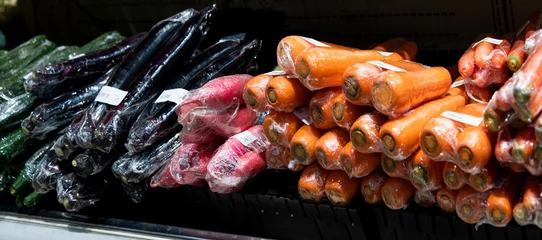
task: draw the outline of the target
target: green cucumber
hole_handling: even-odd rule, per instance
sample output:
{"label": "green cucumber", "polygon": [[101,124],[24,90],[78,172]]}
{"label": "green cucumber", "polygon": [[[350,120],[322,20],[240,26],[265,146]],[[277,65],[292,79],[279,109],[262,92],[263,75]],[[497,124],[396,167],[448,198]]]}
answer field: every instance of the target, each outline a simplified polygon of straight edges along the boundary
{"label": "green cucumber", "polygon": [[20,69],[25,68],[35,61],[55,48],[55,44],[51,41],[47,40],[45,36],[39,35],[20,45],[16,48],[10,51],[1,57],[0,60],[0,79],[4,80],[10,77]]}
{"label": "green cucumber", "polygon": [[33,207],[37,205],[43,198],[45,195],[46,194],[41,194],[34,191],[25,197],[23,201],[24,206],[29,207]]}
{"label": "green cucumber", "polygon": [[31,191],[31,181],[38,167],[41,160],[45,157],[54,157],[54,152],[52,148],[54,141],[47,143],[43,146],[37,151],[25,162],[24,167],[17,177],[16,177],[14,181],[10,188],[10,193],[15,196],[19,195],[23,195]]}
{"label": "green cucumber", "polygon": [[31,139],[22,132],[21,128],[18,128],[7,135],[1,138],[0,139],[0,164],[10,164],[10,165],[14,163],[26,154],[32,151],[36,142],[36,140]]}
{"label": "green cucumber", "polygon": [[22,195],[17,195],[15,201],[16,205],[19,207],[25,206],[24,205],[24,196]]}
{"label": "green cucumber", "polygon": [[126,38],[116,31],[111,31],[109,32],[104,33],[90,42],[86,44],[81,47],[79,53],[88,53],[103,49],[105,49],[109,48],[122,41]]}
{"label": "green cucumber", "polygon": [[2,56],[3,56],[8,52],[5,50],[0,50],[0,60]]}
{"label": "green cucumber", "polygon": [[16,126],[20,125],[20,122],[29,115],[30,112],[35,106],[37,104],[36,97],[27,93],[25,93],[15,98],[11,101],[0,103],[0,130],[7,130],[11,129]]}

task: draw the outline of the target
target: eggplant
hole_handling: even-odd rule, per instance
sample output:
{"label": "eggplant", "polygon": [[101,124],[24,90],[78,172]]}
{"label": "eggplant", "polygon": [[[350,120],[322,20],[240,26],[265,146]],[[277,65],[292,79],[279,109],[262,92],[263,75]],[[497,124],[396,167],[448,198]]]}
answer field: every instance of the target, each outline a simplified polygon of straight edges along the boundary
{"label": "eggplant", "polygon": [[35,192],[43,194],[55,189],[56,188],[56,184],[59,178],[64,174],[66,170],[61,167],[59,159],[55,155],[54,153],[48,153],[47,157],[45,157],[41,160],[39,164],[32,180],[32,186]]}
{"label": "eggplant", "polygon": [[177,148],[181,146],[179,132],[161,143],[157,145],[154,149],[150,148],[139,153],[131,155],[127,153],[114,162],[111,169],[114,175],[125,183],[135,183],[144,182],[167,162],[167,161],[175,152]]}
{"label": "eggplant", "polygon": [[[159,118],[166,115],[176,107],[176,103],[167,101],[165,102],[155,103],[157,98],[153,98],[134,123],[131,128],[128,135],[128,140],[126,147],[130,153],[137,153],[154,144],[162,140],[171,133],[180,131],[181,127],[177,122],[176,117],[170,118]],[[225,56],[232,51],[239,47],[240,40],[227,40],[215,44],[192,59],[190,63],[186,65],[183,71],[171,84],[166,87],[167,90],[182,88],[198,73],[203,70],[215,61]]]}
{"label": "eggplant", "polygon": [[134,203],[140,203],[145,199],[148,188],[148,184],[145,180],[144,182],[138,183],[129,183],[121,182],[121,184],[123,188],[127,195],[131,198]]}
{"label": "eggplant", "polygon": [[95,175],[99,173],[108,166],[112,159],[121,154],[111,154],[89,149],[79,154],[73,159],[71,163],[73,167],[76,174],[84,178],[86,178],[90,176]]}
{"label": "eggplant", "polygon": [[62,128],[68,124],[87,107],[91,103],[93,102],[102,87],[111,75],[112,71],[111,70],[98,79],[95,83],[71,92],[66,93],[57,97],[52,100],[42,104],[33,110],[27,118],[22,121],[21,125],[23,132],[33,138],[42,140],[46,138],[50,133]]}
{"label": "eggplant", "polygon": [[107,183],[103,177],[99,176],[85,179],[80,177],[73,173],[68,173],[59,178],[56,185],[57,201],[64,206],[66,210],[71,212],[80,210],[93,204],[98,201],[103,197]]}
{"label": "eggplant", "polygon": [[82,119],[82,113],[77,115],[70,125],[66,129],[64,133],[59,137],[58,137],[53,146],[55,154],[60,161],[66,160],[72,156],[76,152],[80,149],[76,142],[76,136],[80,127]]}
{"label": "eggplant", "polygon": [[70,89],[74,89],[85,85],[94,79],[95,74],[100,74],[107,71],[120,62],[123,58],[143,37],[144,33],[140,33],[107,49],[96,51],[86,55],[59,63],[34,70],[26,79],[24,85],[26,91],[37,97],[44,98],[57,95]]}
{"label": "eggplant", "polygon": [[91,144],[94,148],[107,153],[111,151],[116,145],[119,137],[129,130],[130,126],[148,102],[147,98],[163,88],[165,84],[171,80],[171,76],[175,76],[181,71],[183,66],[187,63],[199,44],[202,36],[201,24],[206,21],[205,17],[198,13],[187,21],[171,38],[165,45],[165,47],[155,56],[151,62],[151,67],[145,74],[134,80],[137,84],[132,88],[128,89],[128,93],[120,103],[119,105],[110,107],[104,116],[99,120],[91,140]]}

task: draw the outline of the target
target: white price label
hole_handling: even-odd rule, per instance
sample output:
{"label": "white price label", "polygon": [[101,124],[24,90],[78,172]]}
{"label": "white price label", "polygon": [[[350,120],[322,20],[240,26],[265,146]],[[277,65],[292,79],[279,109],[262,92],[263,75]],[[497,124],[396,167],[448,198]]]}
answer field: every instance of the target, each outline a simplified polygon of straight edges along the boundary
{"label": "white price label", "polygon": [[393,54],[394,53],[390,52],[376,51],[379,53],[383,56],[389,56]]}
{"label": "white price label", "polygon": [[189,91],[181,88],[176,88],[178,89],[174,89],[164,90],[155,102],[155,103],[159,103],[169,101],[174,103],[179,104],[183,102],[185,97],[188,92]]}
{"label": "white price label", "polygon": [[95,100],[95,101],[100,102],[111,105],[116,106],[122,102],[122,101],[128,93],[129,92],[125,91],[112,87],[108,86],[103,86]]}
{"label": "white price label", "polygon": [[312,124],[312,120],[310,117],[308,107],[300,107],[296,109],[295,109],[293,113],[305,124],[307,125],[311,125]]}
{"label": "white price label", "polygon": [[312,44],[319,47],[330,47],[330,46],[314,39],[306,37],[302,37],[303,39]]}
{"label": "white price label", "polygon": [[285,72],[281,70],[276,70],[269,72],[264,74],[264,75],[273,76],[286,75],[286,72]]}
{"label": "white price label", "polygon": [[384,69],[393,71],[398,72],[405,72],[406,70],[399,68],[389,64],[385,63],[381,61],[375,60],[377,61],[367,61],[367,63],[380,67]]}
{"label": "white price label", "polygon": [[247,146],[257,140],[256,136],[254,136],[251,132],[247,131],[243,131],[245,132],[242,132],[233,136],[233,138],[237,139],[240,142],[245,146]]}
{"label": "white price label", "polygon": [[474,44],[473,47],[474,47],[482,42],[486,42],[497,45],[501,43],[502,43],[503,40],[501,39],[497,39],[489,37],[487,37],[483,39]]}
{"label": "white price label", "polygon": [[474,126],[479,126],[481,123],[483,119],[481,118],[475,117],[468,115],[455,112],[451,111],[445,111],[440,115],[453,120],[459,122]]}
{"label": "white price label", "polygon": [[516,36],[517,37],[521,34],[530,23],[530,20],[529,20],[517,31]]}
{"label": "white price label", "polygon": [[465,84],[465,80],[462,80],[454,82],[451,86],[451,88],[455,88],[461,86]]}

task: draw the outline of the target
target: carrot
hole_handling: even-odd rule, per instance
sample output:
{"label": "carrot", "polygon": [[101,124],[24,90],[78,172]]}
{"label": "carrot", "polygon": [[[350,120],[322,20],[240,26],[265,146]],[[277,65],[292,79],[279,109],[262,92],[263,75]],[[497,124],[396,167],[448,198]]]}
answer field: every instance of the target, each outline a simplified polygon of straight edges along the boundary
{"label": "carrot", "polygon": [[395,38],[384,42],[372,48],[371,47],[368,49],[371,49],[379,51],[392,52],[399,48],[404,44],[408,41],[407,40],[403,38]]}
{"label": "carrot", "polygon": [[525,41],[527,37],[527,33],[530,32],[531,35],[536,28],[536,23],[538,19],[533,19],[533,16],[539,15],[539,12],[531,15],[525,28],[521,33],[519,33],[512,47],[507,60],[508,66],[511,71],[515,72],[520,69],[525,60],[527,55],[524,49]]}
{"label": "carrot", "polygon": [[426,191],[416,190],[414,197],[414,201],[419,205],[425,208],[429,208],[433,207],[437,204],[436,199],[436,191]]}
{"label": "carrot", "polygon": [[279,112],[271,110],[264,120],[263,125],[264,130],[264,134],[271,144],[279,145],[284,146],[290,146],[290,142],[292,138],[299,128],[300,128],[304,125],[300,119],[296,115],[292,113],[287,113]]}
{"label": "carrot", "polygon": [[[531,102],[531,98],[535,98],[537,96],[542,85],[542,48],[538,48],[532,53],[529,56],[523,65],[520,71],[523,73],[520,81],[515,84],[513,92],[514,98],[518,104],[526,104]],[[541,104],[540,101],[536,103]]]}
{"label": "carrot", "polygon": [[404,179],[391,177],[386,180],[381,189],[383,201],[387,207],[393,210],[398,210],[406,207],[408,203],[412,198],[414,194],[415,188],[411,185],[409,181]]}
{"label": "carrot", "polygon": [[491,99],[493,95],[499,88],[497,87],[490,87],[482,88],[477,86],[473,84],[467,84],[468,94],[471,100],[475,102],[482,103],[488,103]]}
{"label": "carrot", "polygon": [[468,186],[465,186],[458,191],[456,199],[456,212],[459,217],[465,222],[470,224],[474,224],[478,223],[483,219],[485,212],[486,207],[485,207],[488,195],[488,193],[481,193],[476,191],[472,188]]}
{"label": "carrot", "polygon": [[413,186],[419,190],[424,191],[429,191],[437,189],[441,187],[443,178],[442,178],[445,162],[441,162],[433,161],[425,155],[420,148],[409,160],[409,179]]}
{"label": "carrot", "polygon": [[507,56],[511,49],[511,45],[514,40],[515,36],[515,32],[510,32],[501,36],[502,40],[502,42],[496,46],[491,55],[491,66],[494,68],[498,69],[502,69],[506,67],[507,65]]}
{"label": "carrot", "polygon": [[266,99],[265,89],[267,84],[273,77],[273,76],[262,74],[252,78],[244,87],[243,92],[243,98],[248,107],[258,112],[264,112],[268,110],[269,106]]}
{"label": "carrot", "polygon": [[418,47],[416,43],[411,41],[409,41],[405,43],[402,46],[397,49],[392,52],[394,52],[400,55],[403,59],[408,60],[415,60],[418,52]]}
{"label": "carrot", "polygon": [[[376,81],[381,72],[387,70],[377,65],[366,62],[368,63],[357,63],[346,69],[343,76],[342,83],[342,89],[344,94],[351,103],[358,105],[372,105],[371,92]],[[421,70],[426,68],[422,64],[406,61],[389,61],[383,60],[382,62],[407,71],[414,70]]]}
{"label": "carrot", "polygon": [[460,106],[465,105],[465,98],[462,96],[449,96],[429,102],[415,109],[407,115],[399,117],[389,121],[383,125],[380,131],[379,136],[384,145],[384,153],[396,160],[402,160],[414,153],[419,146],[420,140],[420,133],[426,123],[433,117],[438,115],[447,110],[452,110]]}
{"label": "carrot", "polygon": [[340,165],[341,169],[345,171],[350,177],[363,177],[367,175],[380,166],[381,162],[381,153],[376,153],[364,154],[357,151],[353,146],[352,142],[347,143],[341,151],[340,158]]}
{"label": "carrot", "polygon": [[505,177],[505,181],[503,186],[501,188],[493,189],[489,195],[487,202],[486,215],[489,223],[495,226],[502,227],[506,226],[513,218],[513,209],[517,202],[520,192],[521,177],[519,173],[509,172]]}
{"label": "carrot", "polygon": [[458,63],[458,69],[461,75],[466,78],[470,77],[473,73],[475,68],[474,60],[474,56],[475,52],[473,48],[472,47],[466,50],[466,51],[459,60]]}
{"label": "carrot", "polygon": [[359,152],[364,153],[382,152],[382,149],[379,136],[379,132],[381,127],[388,119],[387,117],[379,113],[375,112],[370,112],[372,113],[367,113],[359,117],[353,124],[350,130],[350,138],[354,146]]}
{"label": "carrot", "polygon": [[446,162],[443,169],[443,179],[444,183],[448,189],[454,190],[458,190],[465,186],[468,180],[468,174],[466,173],[462,170],[455,164],[451,162]]}
{"label": "carrot", "polygon": [[416,71],[398,72],[386,71],[381,74],[375,84],[372,91],[372,99],[374,107],[382,113],[386,115],[396,117],[422,104],[427,101],[434,99],[443,95],[450,89],[452,81],[450,74],[444,67],[433,67]]}
{"label": "carrot", "polygon": [[450,213],[455,212],[456,206],[456,204],[457,190],[451,190],[444,188],[439,188],[441,189],[437,190],[436,196],[436,200],[437,204],[443,211],[448,212]]}
{"label": "carrot", "polygon": [[446,161],[454,157],[455,155],[454,151],[457,145],[456,136],[460,131],[459,124],[452,120],[444,117],[439,116],[431,119],[426,123],[421,132],[420,137],[420,147],[425,154],[434,161]]}
{"label": "carrot", "polygon": [[497,177],[498,166],[495,161],[488,163],[482,170],[475,174],[471,174],[469,177],[469,185],[474,189],[479,192],[485,192],[491,189],[495,186],[496,177]]}
{"label": "carrot", "polygon": [[384,154],[382,154],[381,157],[381,164],[382,168],[387,175],[391,177],[400,178],[407,180],[409,180],[409,160],[397,161],[390,158]]}
{"label": "carrot", "polygon": [[376,204],[382,202],[382,197],[381,188],[384,183],[388,177],[385,173],[380,170],[375,170],[365,177],[362,178],[361,187],[361,193],[363,197],[366,202],[372,204]]}
{"label": "carrot", "polygon": [[334,205],[340,206],[344,206],[351,202],[356,195],[360,187],[361,179],[357,178],[350,178],[345,172],[341,171],[331,171],[326,180],[325,188],[325,192],[326,196],[330,202]]}
{"label": "carrot", "polygon": [[493,154],[493,145],[495,141],[495,134],[485,132],[483,128],[471,126],[467,126],[457,136],[457,153],[459,157],[459,161],[457,163],[463,170],[470,173],[477,172],[485,166],[490,160]]}
{"label": "carrot", "polygon": [[534,154],[535,149],[536,145],[536,138],[534,128],[530,127],[524,127],[517,133],[512,143],[511,154],[514,159],[519,162],[526,162],[530,160]]}
{"label": "carrot", "polygon": [[308,200],[315,202],[320,202],[325,196],[325,188],[326,180],[330,172],[324,169],[317,164],[312,164],[304,169],[299,180],[298,185],[298,191],[303,199]]}
{"label": "carrot", "polygon": [[321,129],[330,129],[336,127],[335,121],[333,119],[333,106],[336,98],[341,95],[341,88],[329,88],[331,89],[326,89],[316,92],[310,101],[309,106],[309,112],[314,126]]}
{"label": "carrot", "polygon": [[[534,223],[535,219],[536,212],[542,208],[541,200],[540,196],[542,195],[542,177],[528,176],[523,187],[520,201],[514,206],[513,213],[514,218],[516,222],[520,225],[525,225]],[[540,220],[538,220],[538,224],[540,227]]]}
{"label": "carrot", "polygon": [[[443,96],[463,96],[467,102],[469,101],[469,97],[466,90],[465,85],[465,78],[461,76],[459,76],[454,80],[454,84],[459,84],[454,87],[450,88],[446,94]],[[462,83],[462,84],[459,83],[463,82]]]}
{"label": "carrot", "polygon": [[328,170],[340,170],[340,156],[342,148],[349,142],[349,134],[344,130],[339,128],[335,128],[327,132],[317,141],[316,146],[316,157],[321,166]]}
{"label": "carrot", "polygon": [[[309,90],[316,90],[329,87],[339,87],[342,83],[342,77],[346,69],[356,63],[361,62],[365,62],[371,60],[402,60],[402,57],[396,53],[384,53],[372,50],[357,50],[355,51],[342,49],[317,47],[319,48],[314,48],[308,49],[299,55],[295,62],[296,70],[296,75]],[[389,54],[389,56],[383,56]]]}
{"label": "carrot", "polygon": [[502,165],[509,166],[511,162],[512,163],[520,164],[516,162],[512,156],[512,151],[513,141],[511,137],[512,132],[511,134],[512,129],[509,127],[502,129],[498,134],[498,138],[497,141],[495,145],[495,149],[494,153],[496,158],[501,164],[502,167]]}
{"label": "carrot", "polygon": [[478,45],[475,46],[474,57],[474,61],[475,65],[479,68],[484,69],[490,64],[490,55],[494,49],[494,48],[493,44],[485,41],[481,41]]}
{"label": "carrot", "polygon": [[295,78],[284,76],[277,76],[270,80],[266,86],[265,91],[267,102],[274,109],[278,111],[285,112],[292,112],[296,108],[301,106],[309,102],[310,98],[312,97],[312,93],[307,89]]}
{"label": "carrot", "polygon": [[294,172],[296,172],[300,171],[304,169],[304,165],[297,159],[294,157],[291,151],[287,146],[286,148],[284,148],[281,158],[284,162],[284,165],[290,170]]}
{"label": "carrot", "polygon": [[348,131],[355,121],[363,114],[373,110],[373,109],[369,107],[365,107],[357,106],[353,104],[348,101],[343,93],[340,93],[334,100],[332,111],[333,119],[336,125],[345,129]]}
{"label": "carrot", "polygon": [[304,125],[295,133],[291,140],[290,144],[290,148],[292,152],[293,157],[298,160],[304,165],[309,165],[313,163],[316,159],[316,144],[320,138],[325,132],[309,125]]}
{"label": "carrot", "polygon": [[267,167],[273,169],[284,169],[288,167],[284,164],[284,160],[282,159],[283,153],[285,147],[282,146],[270,145],[267,150],[266,153],[266,159]]}

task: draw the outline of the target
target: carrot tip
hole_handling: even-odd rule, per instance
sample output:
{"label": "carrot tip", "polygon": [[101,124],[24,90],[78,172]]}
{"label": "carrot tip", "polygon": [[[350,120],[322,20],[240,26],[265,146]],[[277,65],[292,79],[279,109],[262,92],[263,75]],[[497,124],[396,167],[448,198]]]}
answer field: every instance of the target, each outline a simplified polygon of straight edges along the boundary
{"label": "carrot tip", "polygon": [[459,183],[457,174],[456,173],[452,171],[448,171],[445,176],[445,179],[444,179],[446,183],[449,187],[456,187],[458,184]]}
{"label": "carrot tip", "polygon": [[460,214],[465,217],[468,218],[472,218],[474,215],[474,209],[472,205],[468,204],[463,204],[460,209]]}
{"label": "carrot tip", "polygon": [[318,122],[320,123],[324,121],[324,119],[322,111],[318,106],[313,106],[312,108],[311,115],[312,119],[314,122]]}
{"label": "carrot tip", "polygon": [[450,199],[447,195],[440,195],[438,199],[438,203],[444,208],[449,209],[453,208],[452,203]]}
{"label": "carrot tip", "polygon": [[531,97],[531,91],[527,89],[521,88],[514,88],[514,99],[515,99],[517,103],[522,104],[528,103]]}
{"label": "carrot tip", "polygon": [[344,197],[339,191],[332,189],[331,190],[327,190],[326,193],[327,198],[331,201],[333,205],[340,205],[338,206],[346,205],[346,201]]}
{"label": "carrot tip", "polygon": [[353,76],[347,76],[345,79],[343,91],[346,97],[351,100],[354,100],[358,98],[360,94],[360,87],[358,83],[356,78]]}
{"label": "carrot tip", "polygon": [[325,152],[319,148],[319,149],[316,150],[316,156],[317,158],[320,162],[323,168],[324,166],[324,169],[327,165],[327,160]]}
{"label": "carrot tip", "polygon": [[395,142],[394,138],[390,135],[389,134],[385,134],[382,138],[382,140],[385,146],[387,151],[390,153],[394,152],[395,148]]}
{"label": "carrot tip", "polygon": [[423,149],[424,153],[425,153],[429,156],[435,156],[439,155],[440,151],[437,151],[439,146],[436,137],[431,133],[426,133],[423,137],[421,146]]}
{"label": "carrot tip", "polygon": [[490,213],[491,221],[495,223],[501,223],[506,219],[506,215],[504,213],[502,209],[498,208],[492,208],[490,211]]}
{"label": "carrot tip", "polygon": [[421,205],[426,205],[430,203],[429,197],[428,199],[427,196],[420,196],[418,200],[418,203]]}
{"label": "carrot tip", "polygon": [[267,90],[267,98],[270,103],[276,103],[278,99],[278,95],[275,89],[271,87]]}
{"label": "carrot tip", "polygon": [[306,189],[300,189],[299,192],[303,199],[314,201],[316,200],[316,196],[310,191]]}
{"label": "carrot tip", "polygon": [[472,164],[473,156],[473,155],[470,149],[466,147],[461,147],[459,150],[459,157],[463,166],[467,166],[467,167],[471,165]]}
{"label": "carrot tip", "polygon": [[252,108],[256,107],[257,103],[257,100],[255,94],[251,91],[247,91],[247,97],[246,101],[247,105],[251,107]]}
{"label": "carrot tip", "polygon": [[529,221],[529,213],[525,206],[521,204],[519,204],[514,207],[513,212],[514,218],[517,223],[521,225],[526,225]]}
{"label": "carrot tip", "polygon": [[385,82],[377,82],[374,86],[372,92],[372,96],[373,102],[375,105],[377,104],[382,106],[388,108],[391,106],[392,102],[393,93],[390,86]]}
{"label": "carrot tip", "polygon": [[352,131],[351,138],[353,145],[355,145],[357,147],[364,147],[364,146],[366,143],[366,137],[363,131],[359,129],[354,129],[356,130]]}
{"label": "carrot tip", "polygon": [[363,194],[366,199],[373,199],[374,197],[374,192],[371,188],[370,186],[364,186],[363,190]]}
{"label": "carrot tip", "polygon": [[346,156],[343,156],[341,159],[341,164],[345,172],[350,173],[352,172],[352,162],[350,158]]}
{"label": "carrot tip", "polygon": [[303,59],[299,60],[301,61],[296,62],[296,72],[299,77],[303,79],[305,79],[309,76],[310,72],[310,67],[308,63]]}
{"label": "carrot tip", "polygon": [[511,71],[515,72],[519,69],[520,63],[516,60],[518,59],[509,58],[508,61],[508,66]]}
{"label": "carrot tip", "polygon": [[292,152],[295,158],[300,161],[302,162],[306,162],[308,157],[308,153],[306,149],[301,144],[297,143],[292,146]]}
{"label": "carrot tip", "polygon": [[428,182],[428,174],[425,168],[419,165],[413,165],[411,168],[410,173],[413,185],[420,189],[422,189],[426,187]]}
{"label": "carrot tip", "polygon": [[487,184],[482,174],[476,174],[471,176],[473,177],[472,183],[472,187],[475,189],[480,190],[485,190]]}
{"label": "carrot tip", "polygon": [[333,116],[335,120],[339,121],[343,119],[344,117],[344,110],[345,110],[343,105],[338,103],[335,103],[333,106]]}
{"label": "carrot tip", "polygon": [[396,164],[394,160],[386,156],[384,156],[383,164],[383,168],[388,172],[394,172],[395,168],[396,168]]}
{"label": "carrot tip", "polygon": [[494,132],[498,132],[501,128],[502,122],[504,121],[501,121],[499,116],[498,116],[497,112],[493,111],[486,111],[486,113],[484,115],[484,120],[485,124],[488,128],[490,130]]}

